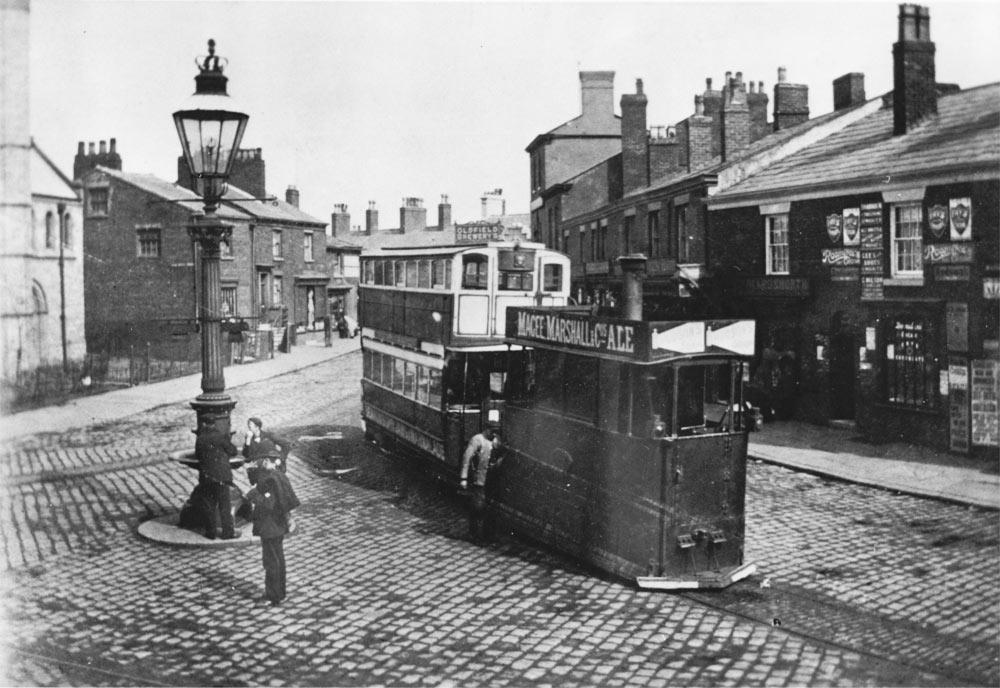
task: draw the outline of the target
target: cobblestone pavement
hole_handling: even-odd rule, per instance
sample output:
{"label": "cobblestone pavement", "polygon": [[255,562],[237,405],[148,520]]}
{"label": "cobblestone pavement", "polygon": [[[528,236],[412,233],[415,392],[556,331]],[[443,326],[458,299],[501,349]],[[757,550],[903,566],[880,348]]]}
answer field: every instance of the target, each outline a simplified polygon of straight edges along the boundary
{"label": "cobblestone pavement", "polygon": [[255,606],[264,582],[258,547],[243,546],[217,550],[172,549],[144,541],[133,530],[143,518],[177,511],[194,482],[194,473],[164,460],[168,452],[192,447],[194,415],[185,405],[168,405],[105,425],[23,439],[0,455],[5,484],[0,509],[5,575],[7,683],[29,685],[725,685],[884,685],[999,684],[1000,580],[997,514],[831,481],[752,461],[748,470],[748,558],[759,564],[761,574],[720,593],[677,595],[643,592],[623,581],[607,579],[512,536],[487,549],[464,541],[461,507],[451,494],[363,444],[358,427],[358,354],[325,364],[235,390],[234,428],[254,414],[296,443],[289,472],[303,503],[296,533],[286,540],[290,598],[279,608]]}

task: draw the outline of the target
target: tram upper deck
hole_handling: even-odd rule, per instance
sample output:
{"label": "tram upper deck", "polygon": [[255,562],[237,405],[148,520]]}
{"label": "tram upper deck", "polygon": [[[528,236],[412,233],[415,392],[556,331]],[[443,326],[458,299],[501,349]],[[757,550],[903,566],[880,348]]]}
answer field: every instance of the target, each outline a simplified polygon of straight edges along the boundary
{"label": "tram upper deck", "polygon": [[446,347],[502,346],[507,308],[519,306],[561,306],[567,303],[569,292],[569,258],[538,243],[503,241],[492,241],[479,244],[382,249],[364,253],[361,259],[362,274],[359,307],[362,335],[440,356]]}

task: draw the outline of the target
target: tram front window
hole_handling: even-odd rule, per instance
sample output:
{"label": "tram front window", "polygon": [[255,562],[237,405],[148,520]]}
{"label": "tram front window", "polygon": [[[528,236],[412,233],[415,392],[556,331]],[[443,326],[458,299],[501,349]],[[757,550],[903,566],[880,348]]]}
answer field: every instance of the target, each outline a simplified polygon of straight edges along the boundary
{"label": "tram front window", "polygon": [[725,426],[726,416],[730,403],[731,368],[728,363],[709,365],[691,365],[671,366],[648,372],[645,376],[646,394],[637,396],[633,411],[633,432],[649,432],[657,436],[681,436],[722,431]]}

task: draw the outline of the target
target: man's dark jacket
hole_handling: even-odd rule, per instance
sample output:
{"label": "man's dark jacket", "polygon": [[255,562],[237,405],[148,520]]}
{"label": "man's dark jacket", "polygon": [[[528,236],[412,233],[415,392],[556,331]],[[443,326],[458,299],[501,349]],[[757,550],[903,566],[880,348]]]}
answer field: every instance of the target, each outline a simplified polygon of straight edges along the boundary
{"label": "man's dark jacket", "polygon": [[245,496],[253,505],[253,534],[263,538],[271,538],[285,535],[288,531],[288,512],[301,505],[287,477],[278,470],[258,469],[250,475],[250,480],[256,485]]}
{"label": "man's dark jacket", "polygon": [[234,481],[229,459],[239,453],[229,437],[215,428],[206,428],[197,435],[195,450],[200,472],[215,482],[227,484]]}

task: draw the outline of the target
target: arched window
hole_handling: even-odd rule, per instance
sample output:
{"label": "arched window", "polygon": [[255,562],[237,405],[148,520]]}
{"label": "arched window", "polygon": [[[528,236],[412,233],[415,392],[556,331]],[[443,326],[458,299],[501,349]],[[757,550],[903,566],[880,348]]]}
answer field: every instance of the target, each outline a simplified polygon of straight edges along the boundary
{"label": "arched window", "polygon": [[48,313],[47,301],[44,290],[40,284],[35,280],[32,284],[32,304],[34,308],[33,312],[35,315]]}
{"label": "arched window", "polygon": [[62,239],[63,246],[68,249],[72,248],[73,234],[72,215],[68,212],[63,215]]}
{"label": "arched window", "polygon": [[55,216],[51,211],[47,211],[45,218],[45,247],[50,249],[55,247]]}

